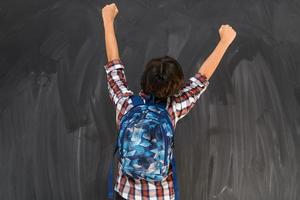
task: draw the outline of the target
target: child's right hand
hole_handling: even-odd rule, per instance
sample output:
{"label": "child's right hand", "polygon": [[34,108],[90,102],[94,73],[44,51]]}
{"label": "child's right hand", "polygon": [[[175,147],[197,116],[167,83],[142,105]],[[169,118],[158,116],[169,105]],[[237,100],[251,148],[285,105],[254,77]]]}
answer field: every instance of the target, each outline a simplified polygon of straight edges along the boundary
{"label": "child's right hand", "polygon": [[236,35],[236,33],[232,27],[230,25],[226,24],[227,25],[221,25],[221,27],[219,29],[220,40],[224,42],[229,45],[230,44],[231,44],[234,39]]}

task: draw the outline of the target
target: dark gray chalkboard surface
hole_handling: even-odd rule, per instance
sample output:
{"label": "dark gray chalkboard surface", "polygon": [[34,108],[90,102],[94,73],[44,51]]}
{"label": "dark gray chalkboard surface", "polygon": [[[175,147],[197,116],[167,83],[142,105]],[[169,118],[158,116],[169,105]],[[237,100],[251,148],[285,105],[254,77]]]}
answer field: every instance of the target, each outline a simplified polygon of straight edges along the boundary
{"label": "dark gray chalkboard surface", "polygon": [[[119,9],[115,26],[121,58],[126,65],[126,74],[129,86],[134,92],[140,91],[139,78],[147,61],[156,56],[169,55],[177,59],[183,67],[186,79],[195,73],[200,65],[210,53],[219,39],[218,29],[221,24],[230,24],[237,32],[237,38],[229,48],[211,79],[209,86],[190,113],[178,123],[176,134],[176,152],[181,199],[188,200],[300,200],[300,194],[300,55],[300,2],[295,0],[281,1],[277,0],[225,1],[164,1],[128,1],[115,1]],[[116,135],[115,112],[108,95],[105,72],[103,66],[106,62],[103,25],[98,9],[110,2],[98,1],[41,1],[1,0],[0,7],[0,191],[0,200],[104,200],[106,193],[106,174]]]}

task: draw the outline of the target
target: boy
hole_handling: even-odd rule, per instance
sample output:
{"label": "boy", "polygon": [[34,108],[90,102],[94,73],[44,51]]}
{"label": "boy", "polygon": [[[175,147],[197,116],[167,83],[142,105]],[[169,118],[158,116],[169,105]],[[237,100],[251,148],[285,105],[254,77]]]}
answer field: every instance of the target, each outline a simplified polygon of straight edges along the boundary
{"label": "boy", "polygon": [[[154,94],[156,102],[165,101],[167,110],[170,116],[174,128],[176,127],[176,123],[188,113],[206,89],[209,83],[209,79],[218,65],[225,52],[236,36],[236,32],[228,25],[222,25],[219,30],[220,40],[216,47],[211,54],[205,61],[194,76],[190,77],[189,81],[185,84],[182,70],[180,65],[174,58],[167,56],[151,59],[147,64],[141,79],[141,86],[142,90],[138,94],[145,99],[149,93]],[[121,119],[133,105],[129,97],[133,95],[132,91],[128,89],[124,69],[124,65],[119,56],[118,48],[114,30],[114,20],[118,12],[117,6],[113,3],[102,7],[102,15],[105,33],[106,52],[108,61],[104,67],[107,74],[109,96],[114,103],[116,108],[116,123],[119,128]],[[172,170],[172,164],[170,168],[167,178],[160,182],[148,182],[144,180],[131,178],[122,173],[118,164],[119,169],[116,179],[115,190],[117,193],[117,199],[146,199],[169,200],[174,199],[174,191]]]}

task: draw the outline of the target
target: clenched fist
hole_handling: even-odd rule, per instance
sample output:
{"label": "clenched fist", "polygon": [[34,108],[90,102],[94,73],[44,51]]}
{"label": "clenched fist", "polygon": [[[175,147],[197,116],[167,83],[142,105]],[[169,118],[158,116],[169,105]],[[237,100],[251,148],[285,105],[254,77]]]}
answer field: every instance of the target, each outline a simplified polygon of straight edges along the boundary
{"label": "clenched fist", "polygon": [[226,24],[227,25],[221,25],[221,27],[219,29],[219,33],[221,41],[223,41],[228,44],[232,43],[232,42],[236,36],[236,32],[235,31],[230,25]]}
{"label": "clenched fist", "polygon": [[118,9],[115,3],[111,3],[113,4],[105,5],[102,9],[102,17],[104,22],[109,22],[114,21],[115,18],[118,13]]}

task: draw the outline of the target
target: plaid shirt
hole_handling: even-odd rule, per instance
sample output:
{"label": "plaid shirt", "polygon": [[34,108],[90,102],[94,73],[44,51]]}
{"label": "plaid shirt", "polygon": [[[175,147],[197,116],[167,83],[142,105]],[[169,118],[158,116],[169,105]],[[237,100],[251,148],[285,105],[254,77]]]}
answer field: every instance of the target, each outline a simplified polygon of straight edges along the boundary
{"label": "plaid shirt", "polygon": [[[120,168],[120,163],[118,163],[118,171],[114,188],[123,198],[133,200],[173,200],[175,196],[173,185],[172,167],[171,164],[168,177],[162,181],[156,182],[148,182],[144,180],[128,177],[123,174]],[[113,59],[104,65],[107,76],[108,89],[110,98],[114,104],[116,109],[116,122],[118,129],[119,127],[122,116],[133,107],[132,101],[129,97],[134,94],[128,87],[124,69],[124,63],[119,59]],[[200,97],[200,96],[206,89],[209,84],[209,82],[205,76],[198,72],[193,76],[189,78],[189,79],[177,94],[167,98],[166,108],[171,118],[171,119],[174,128],[175,130],[177,122],[187,114],[195,104]],[[142,90],[138,93],[141,97],[145,97],[146,95]]]}

